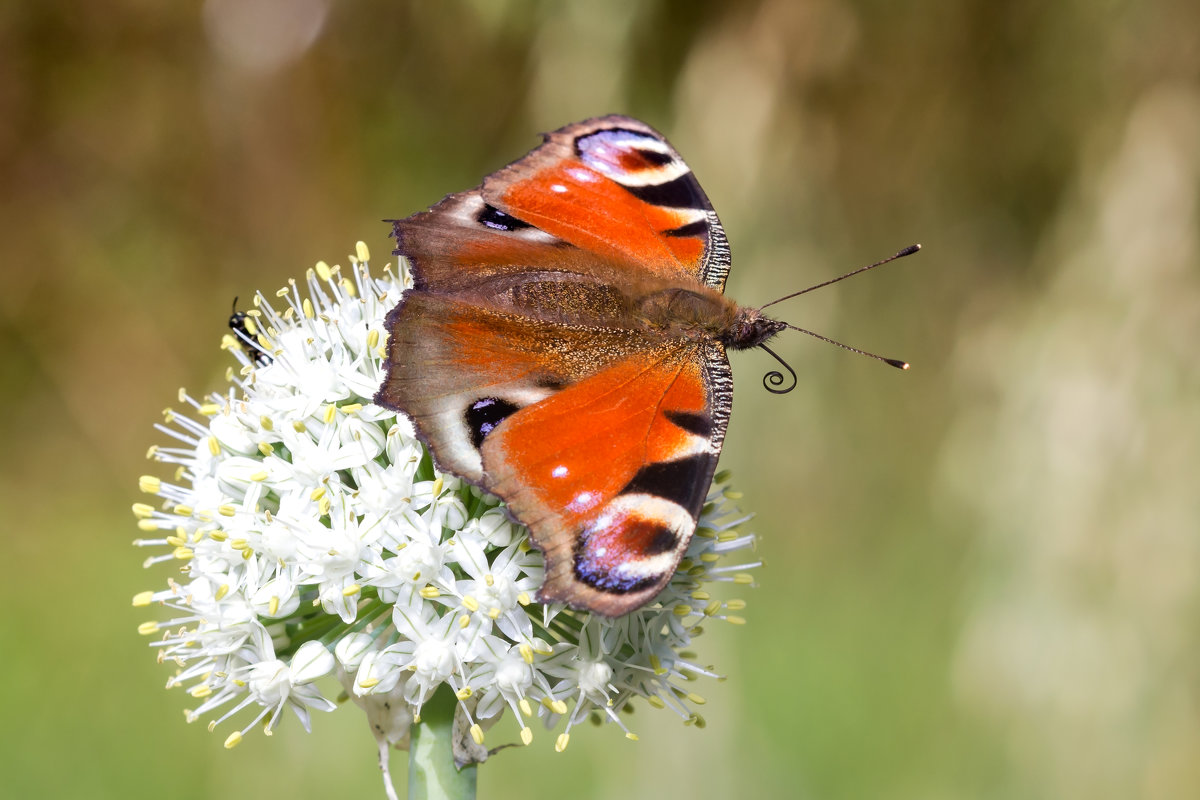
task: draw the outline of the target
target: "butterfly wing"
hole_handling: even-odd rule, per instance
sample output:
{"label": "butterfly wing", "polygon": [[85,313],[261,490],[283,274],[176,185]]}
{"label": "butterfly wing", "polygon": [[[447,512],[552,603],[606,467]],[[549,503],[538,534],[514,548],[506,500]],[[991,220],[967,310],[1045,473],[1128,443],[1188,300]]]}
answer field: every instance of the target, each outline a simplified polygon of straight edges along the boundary
{"label": "butterfly wing", "polygon": [[609,616],[622,615],[652,600],[670,580],[693,534],[716,466],[730,408],[731,376],[722,345],[708,342],[689,348],[672,348],[628,358],[511,416],[482,442],[487,484],[530,529],[533,541],[546,555],[546,576],[538,598],[544,602],[564,602]]}
{"label": "butterfly wing", "polygon": [[615,115],[572,124],[545,136],[545,143],[525,157],[486,178],[483,185],[483,199],[493,207],[563,241],[636,271],[698,282],[722,292],[731,257],[722,225],[690,168],[660,133],[636,119]]}

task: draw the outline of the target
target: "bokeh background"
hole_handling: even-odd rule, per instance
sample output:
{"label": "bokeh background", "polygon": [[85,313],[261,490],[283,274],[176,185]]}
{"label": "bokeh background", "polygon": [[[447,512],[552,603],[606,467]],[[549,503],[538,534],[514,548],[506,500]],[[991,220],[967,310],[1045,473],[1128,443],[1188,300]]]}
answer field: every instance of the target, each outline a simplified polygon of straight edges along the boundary
{"label": "bokeh background", "polygon": [[197,393],[223,386],[227,358],[218,348],[233,296],[273,290],[320,258],[336,264],[363,238],[380,262],[391,248],[383,218],[409,215],[528,151],[539,132],[598,113],[629,112],[660,128],[690,162],[724,221],[735,253],[729,294],[758,304],[921,241],[922,254],[775,309],[793,322],[915,364],[906,375],[795,334],[777,347],[800,371],[799,389],[779,398],[759,386],[771,359],[758,352],[736,355],[737,401],[724,457],[761,537],[759,587],[746,592],[748,626],[711,630],[698,648],[729,680],[703,683],[707,728],[683,727],[669,712],[637,714],[637,745],[610,728],[583,729],[560,756],[545,733],[530,748],[506,750],[481,769],[481,798],[1185,798],[1200,795],[1200,209],[1200,6],[1190,0],[981,2],[832,0],[553,2],[334,2],[330,0],[216,0],[176,3],[0,3],[0,564],[0,794],[10,797],[381,797],[371,737],[358,711],[349,708],[225,752],[218,735],[182,721],[189,697],[161,689],[167,674],[137,635],[133,593],[162,583],[163,571],[143,572],[130,511],[154,423],[182,385]]}

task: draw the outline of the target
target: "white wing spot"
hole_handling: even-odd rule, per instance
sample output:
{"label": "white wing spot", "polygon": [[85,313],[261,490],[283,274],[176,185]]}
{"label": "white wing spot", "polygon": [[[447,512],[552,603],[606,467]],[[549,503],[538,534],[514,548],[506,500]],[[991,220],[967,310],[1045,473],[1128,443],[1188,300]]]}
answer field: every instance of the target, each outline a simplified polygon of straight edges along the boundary
{"label": "white wing spot", "polygon": [[551,473],[552,477],[559,478],[565,477],[568,473],[568,467],[561,465],[554,467]]}
{"label": "white wing spot", "polygon": [[567,187],[561,184],[552,184],[550,187],[551,190],[557,193],[565,193],[568,191]]}

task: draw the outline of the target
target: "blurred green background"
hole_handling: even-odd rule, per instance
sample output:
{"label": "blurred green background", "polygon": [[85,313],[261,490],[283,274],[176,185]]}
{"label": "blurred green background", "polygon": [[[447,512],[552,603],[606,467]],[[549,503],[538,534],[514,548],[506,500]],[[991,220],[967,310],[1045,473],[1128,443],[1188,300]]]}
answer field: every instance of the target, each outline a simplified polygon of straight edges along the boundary
{"label": "blurred green background", "polygon": [[336,264],[363,238],[380,264],[391,248],[383,218],[409,215],[528,151],[541,131],[603,112],[633,113],[666,133],[696,171],[725,224],[735,254],[728,292],[745,304],[761,303],[921,241],[921,255],[774,309],[795,323],[914,363],[906,375],[795,334],[777,346],[802,376],[796,392],[776,398],[759,385],[773,361],[759,352],[736,355],[737,403],[722,465],[733,469],[766,559],[741,628],[713,627],[698,648],[729,680],[705,683],[707,729],[684,728],[669,712],[636,715],[637,745],[610,728],[581,730],[561,756],[543,732],[530,748],[506,750],[481,769],[481,798],[1180,798],[1200,795],[1200,356],[1200,5],[1189,0],[980,2],[831,0],[432,3],[227,0],[175,4],[113,0],[105,3],[11,2],[0,5],[0,424],[3,581],[0,590],[0,794],[10,797],[381,797],[371,735],[356,709],[316,718],[312,736],[293,724],[224,752],[218,735],[182,721],[188,697],[161,689],[167,675],[134,629],[148,615],[129,606],[133,593],[162,584],[164,570],[142,571],[130,507],[160,412],[184,385],[195,393],[222,387],[227,358],[217,349],[233,296],[273,290],[320,258]]}

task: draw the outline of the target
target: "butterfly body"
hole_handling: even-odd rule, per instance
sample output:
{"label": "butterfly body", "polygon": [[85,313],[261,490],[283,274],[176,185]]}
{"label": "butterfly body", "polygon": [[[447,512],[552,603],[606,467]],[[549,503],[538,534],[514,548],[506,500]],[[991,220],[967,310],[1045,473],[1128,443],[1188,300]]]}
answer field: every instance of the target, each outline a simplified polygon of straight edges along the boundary
{"label": "butterfly body", "polygon": [[660,134],[637,120],[615,116],[584,121],[547,135],[544,145],[490,177],[477,189],[448,196],[432,209],[393,223],[398,252],[410,260],[415,283],[386,318],[390,334],[386,377],[374,400],[409,416],[440,467],[500,496],[546,556],[546,577],[539,597],[614,617],[650,601],[670,579],[694,531],[719,455],[731,407],[732,381],[725,350],[758,346],[786,326],[722,295],[730,256],[721,224],[688,167]]}

